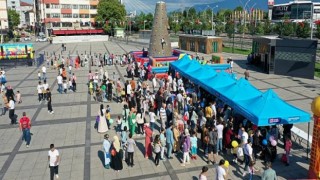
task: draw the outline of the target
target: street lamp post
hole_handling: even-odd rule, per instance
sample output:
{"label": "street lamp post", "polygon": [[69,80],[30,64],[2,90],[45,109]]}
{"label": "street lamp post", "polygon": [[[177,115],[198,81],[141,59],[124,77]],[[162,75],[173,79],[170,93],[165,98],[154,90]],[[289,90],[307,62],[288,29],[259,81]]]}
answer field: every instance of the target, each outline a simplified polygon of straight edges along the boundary
{"label": "street lamp post", "polygon": [[216,5],[216,6],[212,8],[208,5],[206,6],[210,8],[212,12],[211,17],[211,24],[212,28],[211,26],[212,33],[214,28],[213,21],[213,13],[214,15],[213,9],[218,8],[218,5]]}

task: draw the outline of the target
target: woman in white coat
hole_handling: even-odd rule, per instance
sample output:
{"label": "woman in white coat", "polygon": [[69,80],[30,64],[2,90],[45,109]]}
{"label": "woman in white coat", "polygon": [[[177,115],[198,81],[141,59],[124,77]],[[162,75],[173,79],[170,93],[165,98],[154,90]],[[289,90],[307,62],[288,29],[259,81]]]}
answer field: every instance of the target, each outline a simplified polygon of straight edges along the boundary
{"label": "woman in white coat", "polygon": [[106,108],[105,110],[103,104],[101,104],[100,107],[99,116],[98,131],[100,133],[104,133],[108,131],[108,127],[105,116],[106,110]]}

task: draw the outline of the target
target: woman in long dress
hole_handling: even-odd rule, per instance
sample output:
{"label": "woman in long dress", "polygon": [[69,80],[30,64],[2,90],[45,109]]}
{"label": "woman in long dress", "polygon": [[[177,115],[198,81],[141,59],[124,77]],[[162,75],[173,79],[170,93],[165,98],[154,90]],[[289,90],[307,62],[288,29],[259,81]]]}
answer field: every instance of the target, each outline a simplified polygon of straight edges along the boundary
{"label": "woman in long dress", "polygon": [[105,116],[106,110],[105,111],[104,107],[102,103],[100,106],[99,116],[98,131],[100,133],[104,133],[108,131],[108,127]]}
{"label": "woman in long dress", "polygon": [[116,171],[119,171],[123,169],[122,159],[123,157],[123,151],[120,146],[120,142],[118,136],[114,136],[113,139],[114,139],[113,144],[113,148],[115,149],[116,153],[111,156],[111,164],[112,168]]}
{"label": "woman in long dress", "polygon": [[103,148],[105,152],[104,156],[105,158],[105,162],[104,160],[105,166],[105,168],[108,169],[110,168],[110,150],[111,144],[109,140],[108,141],[109,135],[107,134],[105,134],[103,144]]}
{"label": "woman in long dress", "polygon": [[129,130],[133,137],[134,134],[135,136],[136,122],[136,113],[135,108],[131,108],[131,111],[129,115]]}
{"label": "woman in long dress", "polygon": [[149,123],[145,123],[144,127],[145,135],[145,158],[148,159],[150,157],[152,157],[152,144],[151,146],[152,138],[152,131],[149,126]]}

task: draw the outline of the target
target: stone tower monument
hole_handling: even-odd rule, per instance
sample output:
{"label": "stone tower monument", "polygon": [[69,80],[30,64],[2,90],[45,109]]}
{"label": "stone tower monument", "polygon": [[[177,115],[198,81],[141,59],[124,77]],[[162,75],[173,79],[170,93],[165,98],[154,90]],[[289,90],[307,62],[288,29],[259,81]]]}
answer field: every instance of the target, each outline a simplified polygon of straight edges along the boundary
{"label": "stone tower monument", "polygon": [[170,42],[168,30],[168,21],[165,2],[159,1],[156,5],[154,16],[153,25],[150,39],[149,50],[149,56],[155,57],[159,57],[172,56],[171,42]]}

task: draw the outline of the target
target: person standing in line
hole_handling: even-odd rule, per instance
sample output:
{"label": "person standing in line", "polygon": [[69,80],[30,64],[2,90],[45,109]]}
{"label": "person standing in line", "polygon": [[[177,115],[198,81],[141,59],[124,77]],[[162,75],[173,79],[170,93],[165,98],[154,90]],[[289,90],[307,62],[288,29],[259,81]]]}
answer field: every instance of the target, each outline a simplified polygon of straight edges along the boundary
{"label": "person standing in line", "polygon": [[151,143],[152,139],[152,135],[153,133],[149,126],[149,123],[145,123],[144,127],[145,135],[145,158],[147,159],[152,156],[152,147]]}
{"label": "person standing in line", "polygon": [[229,170],[226,171],[223,166],[224,166],[225,162],[225,160],[221,159],[219,163],[219,166],[216,167],[216,180],[223,180],[227,179],[227,171]]}
{"label": "person standing in line", "polygon": [[155,165],[158,166],[159,166],[159,162],[161,154],[161,147],[160,136],[158,135],[156,135],[154,141],[153,145],[154,151],[156,155],[155,156]]}
{"label": "person standing in line", "polygon": [[27,141],[26,142],[26,147],[29,148],[30,143],[31,139],[30,130],[31,126],[31,122],[29,118],[26,116],[26,112],[23,112],[23,116],[19,121],[19,128],[21,132],[22,130],[23,134],[23,140]]}
{"label": "person standing in line", "polygon": [[61,95],[62,94],[62,90],[63,80],[62,76],[59,74],[57,77],[58,91]]}
{"label": "person standing in line", "polygon": [[271,166],[271,162],[268,161],[266,164],[266,168],[267,168],[263,173],[261,177],[261,180],[277,180],[277,176],[275,170],[273,170]]}
{"label": "person standing in line", "polygon": [[122,165],[123,158],[122,160],[123,156],[123,151],[120,146],[120,142],[118,136],[115,135],[113,138],[114,140],[112,146],[113,144],[113,150],[111,151],[114,151],[114,154],[111,153],[112,157],[111,155],[111,164],[113,169],[118,172],[123,169],[123,163]]}
{"label": "person standing in line", "polygon": [[218,134],[216,129],[214,126],[211,128],[209,128],[209,136],[208,153],[208,159],[207,164],[211,163],[209,162],[212,161],[214,165],[215,162],[216,164],[217,156],[216,158],[217,154],[217,146]]}
{"label": "person standing in line", "polygon": [[76,79],[77,79],[75,74],[73,72],[72,78],[72,82],[73,92],[76,92]]}
{"label": "person standing in line", "polygon": [[166,105],[165,103],[162,103],[162,107],[161,107],[159,112],[160,116],[161,124],[160,131],[162,127],[163,128],[165,129],[167,127],[165,125],[167,121]]}
{"label": "person standing in line", "polygon": [[9,117],[11,120],[11,125],[16,124],[17,124],[15,116],[15,103],[12,97],[10,95],[9,100]]}
{"label": "person standing in line", "polygon": [[104,109],[104,105],[102,104],[100,104],[100,109],[98,113],[99,117],[98,129],[98,133],[104,133],[108,131],[108,125],[107,125],[105,113],[106,113],[106,109]]}
{"label": "person standing in line", "polygon": [[50,146],[50,150],[48,152],[48,157],[50,172],[50,180],[54,180],[54,174],[57,180],[58,179],[59,179],[58,171],[59,163],[60,159],[59,152],[56,148],[55,150],[54,144],[51,144]]}
{"label": "person standing in line", "polygon": [[103,146],[105,153],[104,158],[105,156],[105,162],[104,160],[105,166],[104,165],[105,169],[109,169],[110,167],[110,150],[111,144],[109,140],[109,136],[110,135],[106,134],[104,136]]}
{"label": "person standing in line", "polygon": [[245,171],[249,171],[248,168],[250,161],[254,160],[253,159],[253,150],[251,145],[251,141],[249,138],[247,143],[243,145],[244,159],[245,165],[244,169]]}
{"label": "person standing in line", "polygon": [[166,147],[166,143],[165,130],[164,128],[161,128],[160,136],[161,150],[161,154],[160,158],[161,160],[165,160],[164,156],[164,152]]}
{"label": "person standing in line", "polygon": [[173,159],[172,156],[172,150],[174,143],[174,139],[173,137],[172,126],[173,128],[172,124],[170,124],[166,131],[166,137],[167,157],[169,159]]}
{"label": "person standing in line", "polygon": [[128,158],[128,165],[132,167],[134,166],[134,159],[133,161],[134,157],[133,159],[134,155],[134,148],[136,145],[135,141],[134,140],[133,138],[132,140],[132,134],[129,134],[129,138],[127,142],[127,146]]}
{"label": "person standing in line", "polygon": [[129,128],[130,134],[135,135],[136,123],[136,112],[135,108],[131,108],[131,110],[129,114],[129,122],[128,120],[129,124]]}
{"label": "person standing in line", "polygon": [[150,108],[149,114],[150,120],[150,127],[153,132],[154,130],[155,120],[155,116],[156,116],[154,112],[154,108]]}
{"label": "person standing in line", "polygon": [[208,167],[204,166],[202,167],[202,171],[199,176],[199,180],[207,180],[207,175]]}
{"label": "person standing in line", "polygon": [[223,141],[223,131],[224,127],[220,119],[218,122],[218,125],[216,127],[218,135],[217,148],[217,153],[220,153],[218,152],[222,153],[223,147],[222,143]]}
{"label": "person standing in line", "polygon": [[51,93],[49,88],[47,88],[46,92],[47,90],[47,100],[48,102],[47,103],[48,113],[53,114],[54,114],[54,112],[52,108],[52,102]]}

